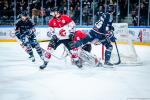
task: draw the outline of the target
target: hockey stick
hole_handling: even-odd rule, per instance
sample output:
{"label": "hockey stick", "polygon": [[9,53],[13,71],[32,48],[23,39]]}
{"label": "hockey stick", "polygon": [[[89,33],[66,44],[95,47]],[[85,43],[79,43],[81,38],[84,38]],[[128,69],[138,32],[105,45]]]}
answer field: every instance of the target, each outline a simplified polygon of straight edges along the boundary
{"label": "hockey stick", "polygon": [[38,40],[38,42],[49,42],[51,40]]}
{"label": "hockey stick", "polygon": [[[64,46],[63,52],[60,57],[56,56],[55,54],[51,53],[52,56],[60,60],[63,60],[70,54],[66,53],[65,55],[65,52],[67,52]],[[43,53],[44,52],[48,52],[46,50],[42,48]]]}
{"label": "hockey stick", "polygon": [[[60,60],[64,60],[69,54],[65,48],[64,46],[63,52],[60,57],[56,56],[55,55],[51,53],[52,56]],[[66,54],[64,53],[67,52]]]}
{"label": "hockey stick", "polygon": [[[120,55],[116,41],[115,39],[114,41],[117,52],[118,60],[119,61],[113,64],[113,65],[117,65],[121,63],[121,60]],[[112,31],[112,33],[114,37],[114,33]]]}

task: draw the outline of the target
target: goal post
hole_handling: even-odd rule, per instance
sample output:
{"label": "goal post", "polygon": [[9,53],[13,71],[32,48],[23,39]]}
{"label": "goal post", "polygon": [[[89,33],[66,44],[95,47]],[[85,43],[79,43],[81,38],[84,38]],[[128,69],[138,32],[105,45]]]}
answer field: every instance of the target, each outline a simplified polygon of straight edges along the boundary
{"label": "goal post", "polygon": [[[129,34],[128,28],[128,24],[126,23],[114,23],[113,25],[115,29],[114,34],[115,35],[118,48],[120,56],[121,61],[121,65],[142,65],[142,62],[141,62],[139,57],[136,52],[135,47],[134,47],[131,34]],[[111,56],[110,62],[114,63],[118,61],[117,51],[116,50],[114,42],[113,44],[112,42],[113,48]],[[103,51],[104,51],[103,49],[106,49],[102,47],[102,52]]]}

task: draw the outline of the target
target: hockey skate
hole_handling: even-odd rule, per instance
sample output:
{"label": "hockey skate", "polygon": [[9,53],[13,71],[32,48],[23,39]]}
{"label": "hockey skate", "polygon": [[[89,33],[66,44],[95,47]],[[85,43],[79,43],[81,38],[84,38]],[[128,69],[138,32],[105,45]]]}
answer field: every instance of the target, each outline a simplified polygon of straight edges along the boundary
{"label": "hockey skate", "polygon": [[105,60],[104,65],[113,66],[113,64],[108,61],[106,61]]}
{"label": "hockey skate", "polygon": [[46,68],[48,63],[47,61],[44,61],[43,65],[42,65],[38,68],[42,69]]}
{"label": "hockey skate", "polygon": [[29,59],[33,62],[35,62],[35,57],[34,56],[30,56]]}
{"label": "hockey skate", "polygon": [[81,60],[76,60],[78,61],[74,61],[75,65],[79,68],[82,68],[82,65]]}
{"label": "hockey skate", "polygon": [[97,62],[96,67],[102,67],[103,65],[99,60],[98,63]]}
{"label": "hockey skate", "polygon": [[113,64],[108,61],[105,61],[104,64],[104,66],[102,67],[107,68],[114,68]]}

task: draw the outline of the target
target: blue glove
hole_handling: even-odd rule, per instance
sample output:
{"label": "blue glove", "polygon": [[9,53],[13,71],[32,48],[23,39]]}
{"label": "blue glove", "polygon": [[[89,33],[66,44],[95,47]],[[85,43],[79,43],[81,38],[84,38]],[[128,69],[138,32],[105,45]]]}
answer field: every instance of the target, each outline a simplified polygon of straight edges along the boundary
{"label": "blue glove", "polygon": [[22,38],[19,36],[21,36],[20,32],[16,32],[15,34],[18,39]]}
{"label": "blue glove", "polygon": [[116,37],[112,34],[111,34],[107,37],[109,38],[111,42],[115,42],[116,41]]}
{"label": "blue glove", "polygon": [[23,42],[24,38],[25,38],[25,34],[19,33],[21,32],[16,32],[15,34],[17,38]]}
{"label": "blue glove", "polygon": [[28,30],[24,32],[25,36],[26,34],[28,38],[35,38],[36,37],[34,33],[31,29]]}
{"label": "blue glove", "polygon": [[109,26],[109,31],[114,31],[115,30],[113,26]]}

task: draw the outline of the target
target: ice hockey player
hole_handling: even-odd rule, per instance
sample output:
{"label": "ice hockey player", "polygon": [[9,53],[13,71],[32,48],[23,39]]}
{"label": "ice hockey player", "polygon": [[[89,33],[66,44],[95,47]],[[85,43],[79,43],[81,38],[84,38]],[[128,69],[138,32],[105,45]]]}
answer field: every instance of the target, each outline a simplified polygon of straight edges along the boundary
{"label": "ice hockey player", "polygon": [[[100,59],[97,58],[96,55],[91,54],[91,50],[92,48],[91,43],[86,43],[88,44],[83,45],[78,53],[78,54],[82,61],[82,66],[84,63],[89,65],[91,66],[94,66],[99,67],[101,64]],[[75,43],[80,40],[84,39],[87,35],[85,32],[78,30],[76,31],[75,32],[75,33],[73,37],[73,42]]]}
{"label": "ice hockey player", "polygon": [[113,66],[112,65],[114,64],[110,63],[111,52],[113,48],[112,43],[111,45],[111,41],[113,41],[116,39],[114,38],[116,37],[112,36],[110,41],[109,37],[106,36],[106,33],[109,29],[110,31],[112,27],[113,29],[112,25],[113,17],[112,19],[113,10],[114,12],[113,6],[109,6],[106,13],[102,13],[99,19],[95,24],[94,26],[90,31],[87,37],[83,39],[76,42],[74,46],[76,48],[80,46],[89,42],[91,42],[96,39],[98,39],[102,44],[103,45],[106,47],[105,54],[105,60],[104,64],[107,65]]}
{"label": "ice hockey player", "polygon": [[29,55],[29,57],[32,61],[33,63],[35,60],[35,59],[32,48],[35,48],[37,52],[43,61],[44,59],[44,55],[43,57],[42,49],[36,39],[36,37],[35,33],[36,29],[35,30],[34,24],[30,19],[28,16],[27,12],[22,12],[20,15],[20,17],[18,21],[16,22],[15,26],[16,26],[15,30],[15,34],[21,45]]}
{"label": "ice hockey player", "polygon": [[59,7],[53,7],[55,8],[51,9],[50,15],[54,16],[50,19],[48,24],[49,28],[49,33],[51,34],[51,38],[46,52],[45,53],[45,60],[46,60],[43,65],[40,66],[40,69],[44,69],[47,65],[50,58],[51,58],[51,54],[60,44],[64,44],[67,49],[68,49],[71,54],[71,57],[74,61],[76,66],[77,65],[80,69],[82,66],[80,59],[79,59],[77,51],[78,51],[77,48],[74,48],[72,51],[71,46],[72,42],[72,38],[74,34],[75,28],[74,30],[75,25],[74,21],[68,16],[61,13],[61,9],[57,8]]}

